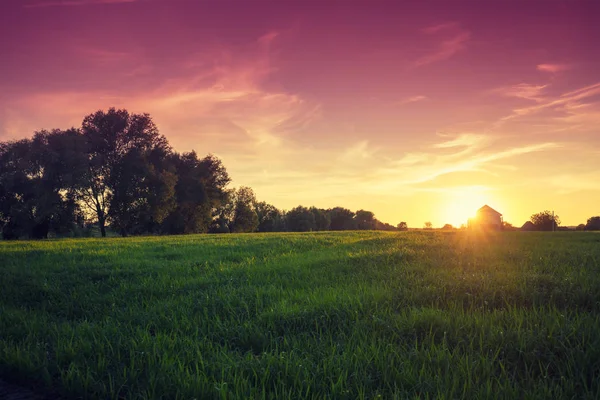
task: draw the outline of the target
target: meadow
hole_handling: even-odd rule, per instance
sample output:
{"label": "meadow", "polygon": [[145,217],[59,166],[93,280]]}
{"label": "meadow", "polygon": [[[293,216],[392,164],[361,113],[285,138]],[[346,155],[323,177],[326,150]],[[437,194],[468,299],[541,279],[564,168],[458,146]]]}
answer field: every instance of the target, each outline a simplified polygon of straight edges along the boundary
{"label": "meadow", "polygon": [[472,399],[561,398],[600,399],[600,234],[584,232],[510,233],[424,232],[365,232],[211,235],[0,242],[0,379],[71,398],[126,399],[344,399],[467,398]]}

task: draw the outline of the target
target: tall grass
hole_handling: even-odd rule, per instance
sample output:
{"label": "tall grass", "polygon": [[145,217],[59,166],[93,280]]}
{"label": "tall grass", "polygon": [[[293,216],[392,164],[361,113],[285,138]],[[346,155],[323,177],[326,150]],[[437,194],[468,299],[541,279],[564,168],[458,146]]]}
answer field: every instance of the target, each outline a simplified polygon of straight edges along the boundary
{"label": "tall grass", "polygon": [[462,232],[347,232],[335,233],[225,235],[0,242],[0,377],[44,390],[56,390],[68,398],[260,399],[483,398],[600,398],[600,235],[591,233],[531,233],[509,232],[481,236]]}

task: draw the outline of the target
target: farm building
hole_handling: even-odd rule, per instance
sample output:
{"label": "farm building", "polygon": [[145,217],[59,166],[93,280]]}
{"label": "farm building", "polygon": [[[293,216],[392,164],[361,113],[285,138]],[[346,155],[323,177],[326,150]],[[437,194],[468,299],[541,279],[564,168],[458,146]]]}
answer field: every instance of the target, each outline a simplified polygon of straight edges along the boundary
{"label": "farm building", "polygon": [[498,230],[502,229],[503,223],[502,214],[487,205],[485,205],[477,210],[475,218],[469,220],[469,227],[472,228],[496,229]]}
{"label": "farm building", "polygon": [[524,224],[521,228],[522,231],[532,231],[536,230],[535,225],[530,221],[528,221],[524,223]]}

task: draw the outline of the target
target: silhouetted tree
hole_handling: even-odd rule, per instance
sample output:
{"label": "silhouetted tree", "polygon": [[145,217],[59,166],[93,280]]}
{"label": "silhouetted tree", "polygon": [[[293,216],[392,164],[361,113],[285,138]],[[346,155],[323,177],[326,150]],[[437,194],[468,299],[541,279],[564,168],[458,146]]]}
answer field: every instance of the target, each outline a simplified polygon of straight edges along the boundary
{"label": "silhouetted tree", "polygon": [[5,239],[24,237],[39,239],[48,237],[50,232],[60,235],[65,234],[72,230],[76,222],[83,223],[82,218],[74,194],[69,185],[69,177],[72,172],[68,150],[63,144],[75,132],[54,130],[37,132],[31,140],[27,139],[6,143],[0,143],[0,223]]}
{"label": "silhouetted tree", "polygon": [[427,229],[428,230],[432,229],[432,223],[428,221],[424,223],[424,229]]}
{"label": "silhouetted tree", "polygon": [[255,194],[251,188],[243,186],[233,192],[232,204],[233,206],[233,217],[230,226],[230,231],[233,233],[243,233],[256,231],[259,223],[257,214],[254,208],[256,201]]}
{"label": "silhouetted tree", "polygon": [[317,229],[315,214],[311,210],[303,206],[299,206],[294,208],[286,213],[286,225],[289,231],[298,232],[306,232],[313,231]]}
{"label": "silhouetted tree", "polygon": [[355,213],[354,219],[354,223],[357,229],[362,230],[375,230],[375,220],[374,213],[369,211],[364,210],[360,210]]}
{"label": "silhouetted tree", "polygon": [[588,219],[586,224],[585,226],[585,230],[591,231],[595,231],[600,230],[600,216],[595,216]]}
{"label": "silhouetted tree", "polygon": [[455,228],[450,224],[446,224],[440,229],[445,230],[452,230]]}
{"label": "silhouetted tree", "polygon": [[194,151],[192,152],[180,155],[175,153],[170,159],[175,168],[175,173],[177,177],[177,182],[175,186],[175,207],[169,214],[163,223],[162,228],[164,232],[172,234],[197,233],[202,233],[210,230],[216,232],[229,232],[228,218],[221,218],[219,211],[224,207],[228,199],[227,185],[230,181],[229,175],[219,159],[210,154],[203,159],[199,159]]}
{"label": "silhouetted tree", "polygon": [[280,231],[284,230],[284,225],[282,213],[274,206],[265,202],[257,202],[255,205],[255,209],[258,219],[258,225],[257,232],[271,232]]}
{"label": "silhouetted tree", "polygon": [[331,221],[330,219],[330,215],[327,210],[315,207],[311,207],[310,210],[314,216],[315,222],[315,231],[326,231],[330,229],[330,225]]}
{"label": "silhouetted tree", "polygon": [[[157,158],[166,156],[171,150],[165,137],[160,135],[156,126],[148,114],[130,114],[125,110],[110,109],[106,112],[100,110],[84,118],[82,125],[82,132],[86,142],[87,168],[83,184],[78,194],[88,208],[96,214],[102,237],[106,235],[106,222],[111,217],[123,235],[127,234],[128,227],[138,216],[133,214],[139,211],[139,204],[148,200],[144,197],[146,174],[150,168],[136,167],[134,171],[126,171],[133,163],[149,161],[153,152]],[[133,187],[129,186],[135,179],[143,181]]]}
{"label": "silhouetted tree", "polygon": [[330,220],[330,229],[335,231],[338,230],[349,230],[356,229],[356,226],[354,218],[354,213],[347,209],[340,207],[336,207],[329,210]]}
{"label": "silhouetted tree", "polygon": [[407,223],[403,221],[404,222],[400,222],[397,226],[397,229],[401,231],[405,231],[408,230]]}
{"label": "silhouetted tree", "polygon": [[558,216],[559,215],[555,215],[550,211],[547,210],[542,212],[532,215],[530,219],[536,230],[545,231],[551,231],[557,228],[560,224],[560,220]]}
{"label": "silhouetted tree", "polygon": [[375,228],[376,230],[389,231],[394,231],[398,230],[396,226],[395,228],[392,224],[382,222],[376,219],[375,220]]}
{"label": "silhouetted tree", "polygon": [[[166,165],[161,165],[168,155],[168,149],[155,148],[147,153],[137,149],[131,149],[116,162],[111,172],[111,188],[110,205],[109,209],[113,227],[119,231],[123,236],[156,231],[175,206],[175,187],[177,180],[177,175],[172,171],[165,169]],[[153,159],[153,152],[161,153]]]}

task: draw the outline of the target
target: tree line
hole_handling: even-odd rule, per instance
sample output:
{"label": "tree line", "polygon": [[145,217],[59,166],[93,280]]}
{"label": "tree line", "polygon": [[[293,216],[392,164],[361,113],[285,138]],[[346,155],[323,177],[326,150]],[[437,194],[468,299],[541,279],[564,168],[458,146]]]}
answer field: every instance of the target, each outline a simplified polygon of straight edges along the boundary
{"label": "tree line", "polygon": [[372,212],[364,210],[354,212],[342,207],[327,209],[299,206],[286,212],[257,199],[250,187],[228,188],[231,179],[221,160],[210,154],[200,159],[195,151],[180,153],[174,151],[148,114],[131,114],[126,110],[111,108],[107,111],[100,110],[85,117],[80,128],[45,130],[35,132],[32,138],[0,143],[0,228],[4,239],[32,238],[39,239],[51,236],[89,236],[95,228],[103,238],[111,230],[121,235],[250,232],[343,230],[352,229],[406,230],[406,222],[394,226],[378,221]]}
{"label": "tree line", "polygon": [[[569,228],[560,226],[561,222],[559,216],[550,211],[546,210],[532,215],[530,219],[522,228],[522,230],[546,231],[563,230],[569,230]],[[586,224],[580,224],[574,228],[576,230],[596,231],[600,230],[600,216],[594,216],[589,218],[588,217]]]}

